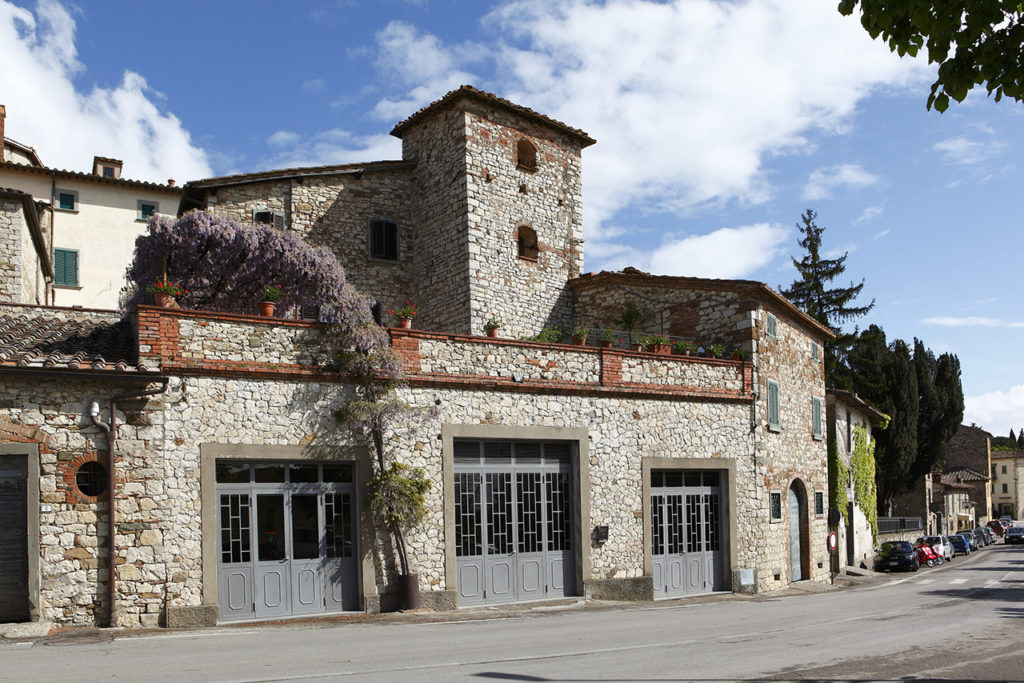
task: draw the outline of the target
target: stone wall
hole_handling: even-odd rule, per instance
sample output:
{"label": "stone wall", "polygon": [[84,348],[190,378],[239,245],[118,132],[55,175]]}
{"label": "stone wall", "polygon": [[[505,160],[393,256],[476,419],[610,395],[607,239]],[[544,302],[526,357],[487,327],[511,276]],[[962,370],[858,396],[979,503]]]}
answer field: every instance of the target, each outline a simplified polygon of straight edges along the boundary
{"label": "stone wall", "polygon": [[25,303],[23,288],[23,260],[25,256],[23,249],[23,236],[29,233],[24,221],[23,206],[20,200],[0,197],[0,300],[21,303]]}
{"label": "stone wall", "polygon": [[[418,250],[410,198],[410,168],[398,162],[382,166],[380,161],[357,173],[355,168],[349,172],[224,186],[206,195],[209,211],[245,222],[253,221],[253,212],[265,210],[284,213],[286,225],[311,244],[328,247],[334,252],[345,271],[349,283],[373,301],[381,302],[383,310],[393,309],[408,299],[416,300],[435,297],[430,290],[420,291],[413,276]],[[371,257],[369,250],[369,226],[372,219],[390,220],[398,225],[398,258],[394,261]],[[433,325],[429,312],[421,308],[418,324],[429,327]]]}

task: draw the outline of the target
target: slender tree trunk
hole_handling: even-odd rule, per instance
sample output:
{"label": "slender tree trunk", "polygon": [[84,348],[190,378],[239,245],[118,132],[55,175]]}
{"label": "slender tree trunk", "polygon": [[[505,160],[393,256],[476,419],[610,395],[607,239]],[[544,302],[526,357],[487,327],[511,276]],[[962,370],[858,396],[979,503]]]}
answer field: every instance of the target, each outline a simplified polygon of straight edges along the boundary
{"label": "slender tree trunk", "polygon": [[[405,575],[409,574],[409,566],[403,533],[397,525],[393,525],[391,530],[393,535],[400,565],[401,573]],[[376,426],[371,429],[372,437],[376,453],[379,472],[383,474],[385,470],[384,447],[384,442],[381,428]]]}

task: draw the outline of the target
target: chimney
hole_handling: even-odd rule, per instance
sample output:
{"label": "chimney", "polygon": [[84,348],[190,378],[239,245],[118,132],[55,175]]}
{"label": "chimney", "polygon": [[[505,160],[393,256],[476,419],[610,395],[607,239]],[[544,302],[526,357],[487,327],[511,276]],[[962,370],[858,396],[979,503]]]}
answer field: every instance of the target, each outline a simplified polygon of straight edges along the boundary
{"label": "chimney", "polygon": [[6,109],[4,105],[0,105],[0,161],[6,161],[3,142],[5,138],[5,127]]}
{"label": "chimney", "polygon": [[175,179],[171,178],[167,180],[167,185],[171,187],[174,187],[175,185]]}

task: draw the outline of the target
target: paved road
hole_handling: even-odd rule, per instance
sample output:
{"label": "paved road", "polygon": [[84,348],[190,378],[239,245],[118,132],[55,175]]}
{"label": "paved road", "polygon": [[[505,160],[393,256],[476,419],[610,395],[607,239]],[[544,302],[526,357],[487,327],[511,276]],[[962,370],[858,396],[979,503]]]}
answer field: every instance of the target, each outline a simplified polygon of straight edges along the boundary
{"label": "paved road", "polygon": [[727,595],[711,599],[592,610],[533,610],[508,618],[480,620],[473,616],[433,624],[418,616],[360,623],[309,623],[113,637],[108,632],[0,644],[0,679],[16,681],[49,680],[255,681],[274,680],[447,681],[451,680],[594,681],[785,679],[883,680],[904,677],[1005,680],[1024,680],[1024,548],[999,545],[935,569],[925,570],[877,585],[830,592],[749,597]]}

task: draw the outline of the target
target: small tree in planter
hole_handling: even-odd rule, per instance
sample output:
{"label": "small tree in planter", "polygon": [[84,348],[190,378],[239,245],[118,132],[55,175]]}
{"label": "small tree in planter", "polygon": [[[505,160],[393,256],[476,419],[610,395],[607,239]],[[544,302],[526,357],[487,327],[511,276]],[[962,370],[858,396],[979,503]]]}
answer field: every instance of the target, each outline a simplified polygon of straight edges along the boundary
{"label": "small tree in planter", "polygon": [[396,544],[396,551],[400,564],[400,601],[404,609],[414,609],[420,606],[418,575],[410,571],[404,536],[406,532],[422,523],[428,512],[425,495],[431,486],[424,470],[394,461],[388,468],[378,473],[370,482],[368,504],[381,525],[392,533]]}

